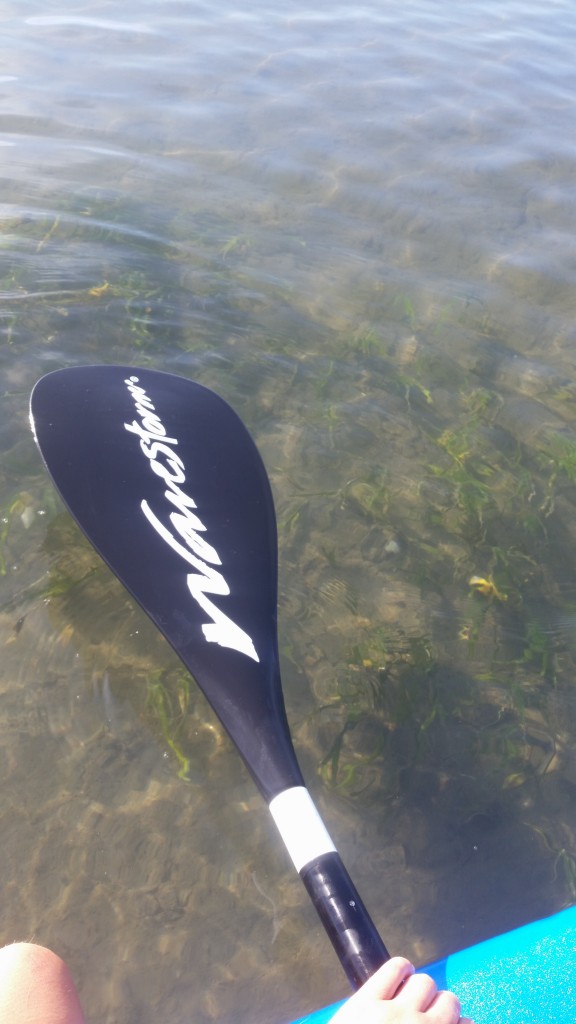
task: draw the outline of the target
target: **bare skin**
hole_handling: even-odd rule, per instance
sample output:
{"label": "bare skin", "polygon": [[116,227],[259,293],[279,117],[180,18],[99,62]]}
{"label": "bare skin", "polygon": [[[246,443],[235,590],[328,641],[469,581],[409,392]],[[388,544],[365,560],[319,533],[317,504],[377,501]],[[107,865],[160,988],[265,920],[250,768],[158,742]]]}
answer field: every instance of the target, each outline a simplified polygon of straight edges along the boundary
{"label": "bare skin", "polygon": [[85,1024],[77,993],[67,966],[58,956],[46,948],[28,943],[16,943],[0,949],[0,1024]]}
{"label": "bare skin", "polygon": [[394,957],[382,966],[374,976],[338,1010],[329,1024],[459,1024],[474,1024],[467,1018],[462,1018],[460,1004],[455,995],[446,991],[438,991],[435,982],[426,974],[415,974],[415,968],[407,959]]}
{"label": "bare skin", "polygon": [[[28,943],[17,943],[0,949],[0,1024],[85,1024],[77,992],[66,964],[55,954],[46,948]],[[387,962],[332,1018],[331,1024],[473,1024],[468,1018],[461,1018],[459,1001],[451,992],[438,992],[433,980],[428,975],[416,975],[412,964],[403,958],[396,957]]]}

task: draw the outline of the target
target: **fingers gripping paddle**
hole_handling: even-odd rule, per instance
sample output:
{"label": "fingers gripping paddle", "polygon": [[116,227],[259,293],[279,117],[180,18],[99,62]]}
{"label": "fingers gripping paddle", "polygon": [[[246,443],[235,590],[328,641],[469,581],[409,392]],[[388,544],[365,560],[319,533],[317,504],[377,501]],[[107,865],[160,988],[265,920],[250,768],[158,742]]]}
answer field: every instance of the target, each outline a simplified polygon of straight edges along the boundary
{"label": "fingers gripping paddle", "polygon": [[184,378],[151,370],[112,366],[66,368],[40,379],[31,396],[31,424],[45,464],[68,508],[98,552],[156,624],[198,682],[239,751],[269,807],[288,850],[353,986],[358,988],[389,956],[306,790],[291,742],[281,689],[276,630],[277,544],[273,499],[265,469],[249,433],[233,410],[213,392]]}

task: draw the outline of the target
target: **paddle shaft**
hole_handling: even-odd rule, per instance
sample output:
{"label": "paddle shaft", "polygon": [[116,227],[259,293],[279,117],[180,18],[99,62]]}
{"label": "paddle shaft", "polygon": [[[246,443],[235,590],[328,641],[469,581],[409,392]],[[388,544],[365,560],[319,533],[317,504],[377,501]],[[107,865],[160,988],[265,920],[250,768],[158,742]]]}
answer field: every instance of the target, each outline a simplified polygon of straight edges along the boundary
{"label": "paddle shaft", "polygon": [[302,786],[291,788],[281,793],[270,802],[270,810],[290,855],[353,988],[358,989],[388,959],[389,955],[363,903],[306,788]]}
{"label": "paddle shaft", "polygon": [[355,990],[362,986],[390,956],[338,853],[334,852],[310,863],[299,873],[351,985]]}

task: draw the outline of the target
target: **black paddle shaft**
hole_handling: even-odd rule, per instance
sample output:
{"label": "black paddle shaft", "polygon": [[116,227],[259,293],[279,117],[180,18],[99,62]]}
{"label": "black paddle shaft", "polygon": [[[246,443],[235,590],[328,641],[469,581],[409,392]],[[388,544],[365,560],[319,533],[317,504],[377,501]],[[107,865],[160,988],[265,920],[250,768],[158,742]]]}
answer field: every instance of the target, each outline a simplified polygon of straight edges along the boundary
{"label": "black paddle shaft", "polygon": [[[304,786],[288,728],[280,680],[276,623],[277,577],[277,539],[273,498],[264,465],[246,428],[227,403],[211,391],[187,379],[157,371],[114,366],[92,366],[55,371],[38,382],[31,397],[31,422],[43,459],[65,503],[91,543],[163,633],[197,681],[231,737],[266,801]],[[389,956],[334,848],[329,846],[297,867],[354,987],[362,983]]]}

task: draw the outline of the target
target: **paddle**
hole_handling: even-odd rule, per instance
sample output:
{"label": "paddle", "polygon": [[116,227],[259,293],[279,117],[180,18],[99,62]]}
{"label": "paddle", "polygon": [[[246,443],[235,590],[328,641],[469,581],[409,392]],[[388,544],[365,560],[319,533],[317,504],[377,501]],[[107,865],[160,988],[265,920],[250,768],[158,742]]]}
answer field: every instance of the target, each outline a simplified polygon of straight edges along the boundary
{"label": "paddle", "polygon": [[226,402],[203,386],[172,374],[115,366],[91,366],[56,371],[39,380],[31,396],[31,424],[45,464],[66,505],[92,544],[160,629],[200,685],[240,753],[269,807],[287,848],[353,987],[359,987],[387,958],[387,952],[306,790],[293,748],[286,717],[280,680],[276,628],[277,542],[273,500],[265,468],[247,429]]}

